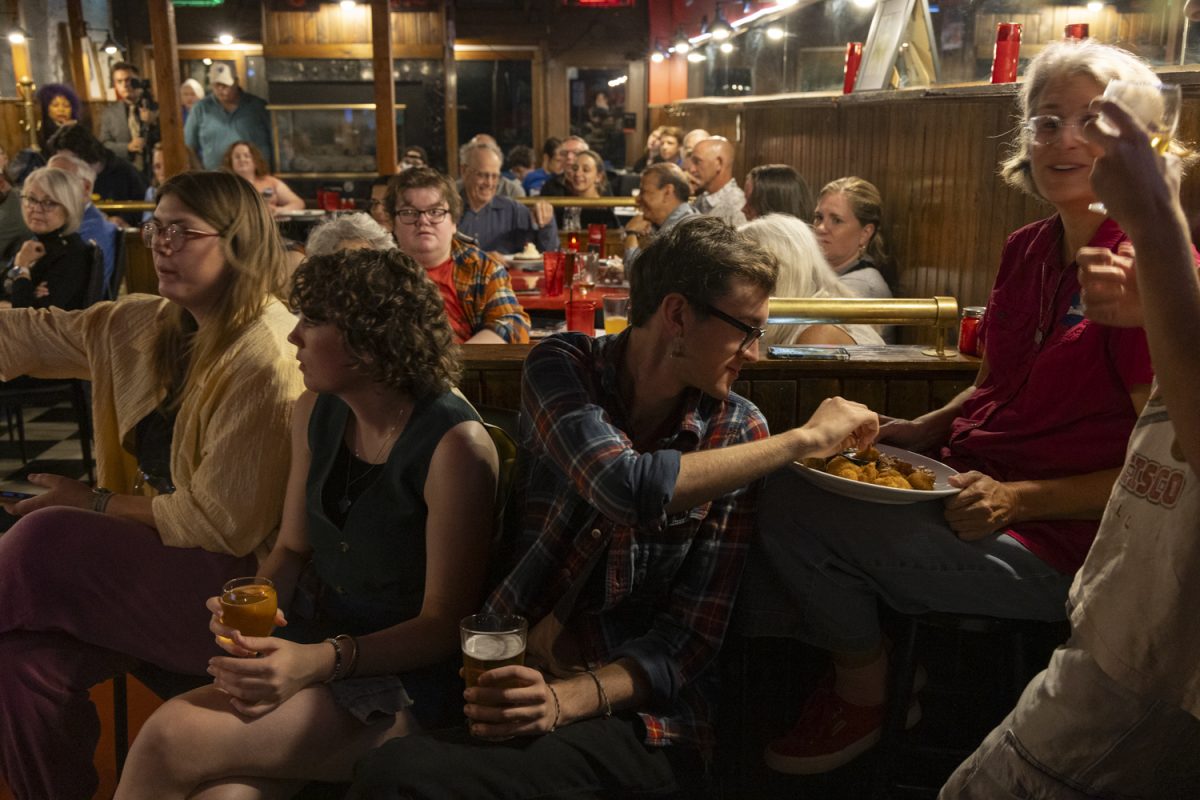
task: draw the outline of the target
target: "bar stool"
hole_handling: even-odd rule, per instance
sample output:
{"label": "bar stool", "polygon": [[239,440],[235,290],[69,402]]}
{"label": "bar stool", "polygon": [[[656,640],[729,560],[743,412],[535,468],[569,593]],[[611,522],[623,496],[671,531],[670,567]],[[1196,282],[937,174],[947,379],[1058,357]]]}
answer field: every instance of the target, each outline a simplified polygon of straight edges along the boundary
{"label": "bar stool", "polygon": [[1005,663],[999,673],[1000,685],[996,687],[1010,708],[1015,704],[1028,681],[1047,663],[1049,652],[1069,637],[1070,629],[1067,621],[1047,622],[934,612],[921,615],[902,615],[891,656],[889,698],[872,778],[870,796],[875,800],[888,800],[894,790],[908,796],[936,797],[939,787],[902,784],[895,781],[895,772],[902,751],[924,756],[939,755],[965,759],[979,742],[968,741],[963,749],[917,747],[906,741],[905,723],[913,691],[917,664],[917,634],[920,629],[942,629],[960,637],[965,634],[990,636],[1002,645],[996,649]]}

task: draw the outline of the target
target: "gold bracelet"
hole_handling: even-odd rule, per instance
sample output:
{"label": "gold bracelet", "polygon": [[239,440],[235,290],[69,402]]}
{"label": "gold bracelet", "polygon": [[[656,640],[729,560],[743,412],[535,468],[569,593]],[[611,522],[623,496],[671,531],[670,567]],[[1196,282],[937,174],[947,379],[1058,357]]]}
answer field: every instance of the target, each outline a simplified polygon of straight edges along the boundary
{"label": "gold bracelet", "polygon": [[559,722],[561,709],[558,697],[556,692],[551,684],[547,682],[546,687],[550,692],[554,701],[555,711],[554,719],[547,733],[551,733],[556,730]]}
{"label": "gold bracelet", "polygon": [[347,635],[343,635],[353,646],[349,660],[345,670],[344,678],[349,678],[354,675],[358,665],[359,653],[359,644],[354,636]]}
{"label": "gold bracelet", "polygon": [[611,717],[612,713],[612,707],[608,697],[597,674],[590,669],[585,670],[595,683],[600,703],[599,709],[605,719]]}

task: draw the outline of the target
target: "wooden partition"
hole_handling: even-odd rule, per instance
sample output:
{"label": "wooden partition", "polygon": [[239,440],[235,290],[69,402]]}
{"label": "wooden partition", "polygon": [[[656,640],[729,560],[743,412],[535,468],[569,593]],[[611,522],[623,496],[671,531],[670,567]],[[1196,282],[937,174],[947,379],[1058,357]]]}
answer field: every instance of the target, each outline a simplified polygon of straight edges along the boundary
{"label": "wooden partition", "polygon": [[[979,360],[965,357],[940,360],[922,355],[918,347],[888,347],[886,355],[874,354],[870,360],[839,362],[822,361],[764,360],[746,365],[733,389],[755,403],[764,413],[772,431],[782,431],[805,422],[825,397],[840,395],[865,404],[877,412],[909,419],[942,405],[973,382]],[[520,373],[529,345],[472,345],[463,347],[464,375],[461,388],[470,401],[478,405],[517,410],[520,404]]]}
{"label": "wooden partition", "polygon": [[[897,261],[901,290],[907,296],[951,295],[962,305],[984,305],[998,265],[1000,250],[1011,231],[1053,212],[1049,206],[1007,187],[995,173],[1015,130],[1015,84],[1006,85],[881,92],[858,95],[797,95],[733,101],[694,101],[655,109],[655,124],[675,124],[687,129],[700,127],[737,143],[736,178],[740,180],[753,165],[777,162],[796,166],[816,193],[828,181],[847,175],[860,176],[879,186],[884,202],[882,233],[886,245]],[[1163,79],[1185,84],[1185,101],[1179,136],[1192,143],[1200,139],[1200,73],[1165,74]],[[1200,209],[1200,180],[1194,174],[1183,183],[1184,204],[1193,218]]]}

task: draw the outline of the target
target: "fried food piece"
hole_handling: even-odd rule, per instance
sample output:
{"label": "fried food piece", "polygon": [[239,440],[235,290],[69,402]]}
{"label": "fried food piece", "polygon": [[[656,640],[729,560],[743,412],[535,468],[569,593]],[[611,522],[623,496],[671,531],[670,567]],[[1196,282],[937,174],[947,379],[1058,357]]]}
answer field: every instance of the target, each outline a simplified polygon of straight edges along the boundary
{"label": "fried food piece", "polygon": [[934,476],[932,472],[925,468],[914,468],[906,477],[912,488],[920,490],[929,491],[934,490]]}
{"label": "fried food piece", "polygon": [[847,459],[841,456],[836,456],[830,460],[826,466],[825,471],[830,474],[850,480],[858,481],[862,481],[862,474],[860,468]]}
{"label": "fried food piece", "polygon": [[861,480],[864,482],[873,483],[878,476],[879,471],[874,461],[860,467],[861,475]]}
{"label": "fried food piece", "polygon": [[820,471],[825,471],[826,465],[826,459],[822,457],[811,457],[801,460],[804,467]]}
{"label": "fried food piece", "polygon": [[875,462],[882,458],[881,453],[873,446],[866,447],[868,448],[858,450],[855,456],[858,460]]}
{"label": "fried food piece", "polygon": [[912,489],[913,487],[906,478],[897,471],[893,469],[886,469],[879,472],[872,484],[902,489]]}

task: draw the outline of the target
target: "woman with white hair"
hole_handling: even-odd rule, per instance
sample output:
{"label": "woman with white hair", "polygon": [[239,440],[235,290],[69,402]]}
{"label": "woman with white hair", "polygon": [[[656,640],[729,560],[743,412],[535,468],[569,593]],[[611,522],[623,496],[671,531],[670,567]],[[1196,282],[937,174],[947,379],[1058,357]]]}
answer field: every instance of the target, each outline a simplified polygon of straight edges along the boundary
{"label": "woman with white hair", "polygon": [[360,249],[387,250],[395,248],[396,244],[390,233],[383,228],[367,213],[353,213],[327,219],[316,226],[309,233],[305,248],[306,256],[328,255],[338,251]]}
{"label": "woman with white hair", "polygon": [[1097,325],[1083,317],[1076,254],[1084,246],[1115,251],[1129,239],[1114,221],[1088,209],[1097,198],[1089,179],[1096,156],[1082,130],[1097,117],[1092,104],[1112,78],[1152,83],[1158,78],[1144,61],[1120,49],[1087,40],[1051,42],[1030,63],[1017,100],[1021,123],[1002,173],[1011,184],[1049,203],[1055,213],[1012,234],[1004,248],[981,333],[985,351],[975,383],[944,406],[913,420],[893,420],[881,427],[879,440],[918,452],[931,452],[960,473],[948,479],[959,492],[939,503],[875,507],[812,489],[792,472],[774,475],[760,493],[759,550],[751,554],[739,600],[751,634],[791,636],[831,652],[832,672],[803,704],[792,732],[770,744],[765,758],[772,769],[795,774],[826,772],[850,761],[877,742],[884,714],[889,660],[879,622],[879,601],[904,614],[940,612],[1047,621],[1063,620],[1071,581],[1088,552],[1124,460],[1126,444],[1148,396],[1152,373],[1144,330]]}
{"label": "woman with white hair", "polygon": [[[796,217],[785,214],[768,214],[742,226],[738,229],[762,246],[778,260],[780,268],[775,296],[790,298],[855,297],[854,293],[843,285],[825,260],[815,236],[809,226]],[[771,325],[761,340],[762,344],[840,345],[853,344],[869,345],[883,344],[883,340],[872,326],[859,324]]]}
{"label": "woman with white hair", "polygon": [[191,109],[194,105],[205,97],[205,92],[201,83],[193,78],[188,78],[182,82],[180,89],[180,98],[183,114],[183,122],[186,122],[187,117]]}
{"label": "woman with white hair", "polygon": [[78,178],[60,169],[45,167],[33,171],[26,180],[21,195],[21,208],[23,220],[33,236],[22,244],[9,266],[7,280],[13,308],[43,308],[54,306],[67,310],[81,309],[87,305],[88,286],[95,246],[84,242],[78,233],[84,210],[82,186]]}

